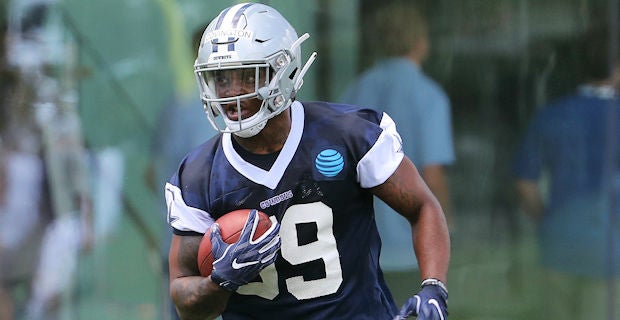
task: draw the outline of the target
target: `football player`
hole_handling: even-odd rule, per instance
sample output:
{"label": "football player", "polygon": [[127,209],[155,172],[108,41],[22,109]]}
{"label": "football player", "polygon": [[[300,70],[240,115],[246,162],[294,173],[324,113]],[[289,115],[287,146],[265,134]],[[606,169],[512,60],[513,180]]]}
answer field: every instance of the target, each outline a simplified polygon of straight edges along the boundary
{"label": "football player", "polygon": [[[214,318],[220,315],[225,319],[398,319],[417,315],[419,319],[447,319],[447,276],[450,252],[450,243],[446,221],[441,207],[420,176],[415,166],[403,153],[401,139],[389,115],[349,105],[294,100],[303,83],[303,77],[315,58],[316,52],[303,65],[300,45],[309,35],[299,37],[289,22],[270,6],[254,3],[241,3],[223,10],[205,29],[194,67],[207,117],[220,133],[188,154],[165,187],[169,223],[173,232],[169,256],[170,272],[170,294],[182,319]],[[384,281],[379,264],[381,242],[374,219],[373,194],[379,197],[408,219],[422,278],[420,289],[411,288],[413,297],[399,311]],[[256,214],[251,214],[239,241],[233,244],[223,243],[215,220],[228,212],[245,208],[257,209],[269,215],[275,226],[256,242],[250,238]],[[214,249],[213,271],[209,277],[201,277],[197,265],[197,253],[202,236],[209,228]]]}

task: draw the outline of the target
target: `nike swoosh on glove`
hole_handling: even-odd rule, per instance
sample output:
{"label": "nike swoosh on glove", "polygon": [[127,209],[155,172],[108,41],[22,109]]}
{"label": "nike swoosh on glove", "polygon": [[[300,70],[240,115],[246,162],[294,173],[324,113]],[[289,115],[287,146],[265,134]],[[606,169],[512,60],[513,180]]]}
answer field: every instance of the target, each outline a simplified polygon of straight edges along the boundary
{"label": "nike swoosh on glove", "polygon": [[410,316],[417,316],[417,320],[447,320],[448,318],[447,304],[448,296],[448,292],[438,285],[424,285],[418,293],[411,298],[407,300],[401,309],[399,315],[394,318],[394,320],[405,319]]}
{"label": "nike swoosh on glove", "polygon": [[214,257],[213,268],[211,275],[211,280],[228,291],[236,291],[239,287],[248,283],[255,279],[264,268],[271,264],[276,260],[281,243],[279,233],[280,224],[273,218],[271,218],[271,227],[262,235],[257,240],[252,240],[258,224],[258,211],[252,210],[249,215],[238,241],[232,244],[228,244],[222,240],[219,227],[216,223],[211,226],[211,234],[212,252]]}

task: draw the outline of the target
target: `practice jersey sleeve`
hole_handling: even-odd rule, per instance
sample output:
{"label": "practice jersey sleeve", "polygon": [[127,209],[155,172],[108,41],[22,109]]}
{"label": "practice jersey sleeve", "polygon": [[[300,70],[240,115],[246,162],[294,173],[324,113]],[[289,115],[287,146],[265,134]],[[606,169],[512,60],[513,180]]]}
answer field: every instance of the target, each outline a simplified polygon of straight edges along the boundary
{"label": "practice jersey sleeve", "polygon": [[208,212],[192,207],[186,204],[182,196],[181,191],[178,187],[170,183],[166,183],[165,188],[165,195],[168,212],[167,217],[169,225],[175,230],[181,232],[192,232],[203,233],[215,222]]}
{"label": "practice jersey sleeve", "polygon": [[358,181],[363,188],[370,188],[381,184],[387,180],[395,171],[401,162],[404,156],[402,145],[402,140],[396,129],[396,125],[391,117],[384,112],[380,124],[382,131],[377,140],[368,152],[362,157],[357,166]]}
{"label": "practice jersey sleeve", "polygon": [[167,208],[167,222],[172,228],[174,233],[182,235],[185,233],[198,233],[203,234],[214,223],[215,219],[210,211],[208,206],[209,198],[205,196],[210,175],[214,166],[212,162],[212,157],[206,155],[213,153],[213,149],[219,144],[219,135],[209,140],[186,155],[179,165],[176,171],[165,185],[165,196]]}

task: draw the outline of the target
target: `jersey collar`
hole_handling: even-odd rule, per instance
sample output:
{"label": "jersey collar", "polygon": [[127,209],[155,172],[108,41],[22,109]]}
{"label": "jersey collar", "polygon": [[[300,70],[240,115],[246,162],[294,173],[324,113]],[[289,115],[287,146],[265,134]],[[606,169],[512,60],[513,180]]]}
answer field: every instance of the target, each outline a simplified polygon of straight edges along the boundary
{"label": "jersey collar", "polygon": [[264,185],[272,190],[276,188],[298,147],[302,136],[304,125],[304,109],[302,104],[298,101],[294,101],[291,106],[291,116],[292,120],[290,133],[280,153],[275,162],[268,171],[255,166],[245,160],[237,153],[232,144],[232,140],[231,133],[224,133],[222,139],[222,145],[225,156],[231,165],[242,175],[258,184]]}

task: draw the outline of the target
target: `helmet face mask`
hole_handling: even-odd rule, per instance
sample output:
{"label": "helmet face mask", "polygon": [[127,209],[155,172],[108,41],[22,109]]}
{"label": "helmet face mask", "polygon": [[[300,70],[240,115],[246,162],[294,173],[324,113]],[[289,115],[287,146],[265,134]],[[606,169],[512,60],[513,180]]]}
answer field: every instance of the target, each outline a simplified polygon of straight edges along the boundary
{"label": "helmet face mask", "polygon": [[257,134],[266,124],[268,120],[288,108],[294,99],[297,90],[301,87],[303,75],[314,59],[314,54],[301,70],[301,51],[298,46],[309,36],[298,38],[294,29],[275,9],[255,2],[236,5],[226,9],[212,21],[204,32],[194,67],[204,108],[211,123],[218,131],[233,133],[241,137],[250,137]]}
{"label": "helmet face mask", "polygon": [[198,82],[201,88],[203,103],[208,116],[213,126],[221,132],[240,132],[243,136],[244,129],[256,126],[264,127],[265,121],[263,121],[267,101],[261,100],[258,92],[260,88],[268,86],[271,72],[268,65],[262,64],[235,66],[219,68],[206,68],[196,71]]}

